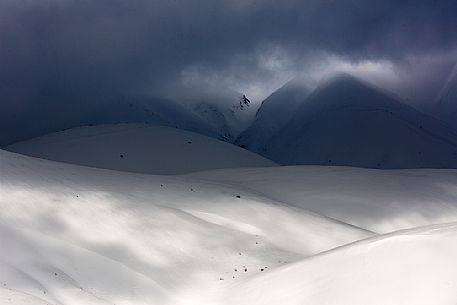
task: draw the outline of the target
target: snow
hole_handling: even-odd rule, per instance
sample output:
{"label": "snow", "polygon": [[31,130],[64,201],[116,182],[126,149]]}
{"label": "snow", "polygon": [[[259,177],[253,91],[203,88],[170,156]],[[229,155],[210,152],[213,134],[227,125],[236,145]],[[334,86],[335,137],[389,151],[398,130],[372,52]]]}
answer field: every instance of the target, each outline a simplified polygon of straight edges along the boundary
{"label": "snow", "polygon": [[83,167],[28,157],[0,150],[1,177],[0,184],[0,237],[2,241],[0,256],[0,282],[3,286],[2,297],[21,299],[32,302],[36,299],[55,304],[216,304],[226,282],[239,280],[261,272],[264,267],[271,269],[373,235],[371,232],[313,213],[277,202],[254,192],[215,181],[211,182],[188,176],[164,176],[144,175]]}
{"label": "snow", "polygon": [[379,236],[335,249],[291,265],[277,269],[271,272],[242,282],[238,282],[228,290],[224,304],[236,304],[240,305],[257,304],[267,305],[280,304],[296,305],[303,304],[336,304],[366,305],[405,304],[423,305],[434,304],[455,304],[457,287],[457,222],[447,224],[442,224]]}
{"label": "snow", "polygon": [[232,90],[220,88],[217,90],[208,90],[202,94],[201,90],[195,93],[187,92],[186,98],[181,98],[188,106],[191,113],[198,117],[204,122],[212,127],[220,135],[219,138],[226,141],[231,142],[235,141],[239,134],[251,125],[254,118],[257,107],[252,103],[246,104],[241,101],[244,94]]}
{"label": "snow", "polygon": [[117,124],[75,128],[13,145],[9,148],[41,158],[0,150],[0,304],[23,305],[113,305],[185,305],[352,304],[452,305],[457,302],[457,170],[420,169],[388,170],[324,166],[276,166],[273,162],[228,143],[178,129],[140,124]]}
{"label": "snow", "polygon": [[45,159],[109,169],[152,174],[173,174],[221,168],[273,166],[275,163],[251,152],[225,142],[187,131],[174,128],[144,124],[112,124],[108,125],[87,126],[71,129],[20,142],[7,147],[7,150]]}
{"label": "snow", "polygon": [[345,167],[315,166],[284,166],[271,168],[219,170],[192,174],[192,176],[244,188],[246,191],[255,192],[274,200],[323,215],[379,233],[385,233],[397,230],[438,223],[457,221],[457,170],[435,170],[425,169],[403,170],[380,170]]}
{"label": "snow", "polygon": [[340,75],[324,83],[311,93],[296,111],[294,117],[266,143],[265,150],[259,152],[264,156],[281,164],[341,165],[374,168],[457,168],[457,133],[438,120],[420,112],[401,102],[395,97],[348,75]]}

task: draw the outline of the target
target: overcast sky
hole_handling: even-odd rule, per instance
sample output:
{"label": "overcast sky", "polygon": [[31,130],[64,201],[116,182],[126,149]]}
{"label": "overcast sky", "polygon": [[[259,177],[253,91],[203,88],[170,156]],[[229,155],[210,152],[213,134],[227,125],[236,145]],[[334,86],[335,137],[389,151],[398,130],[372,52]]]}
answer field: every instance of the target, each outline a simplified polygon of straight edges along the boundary
{"label": "overcast sky", "polygon": [[18,114],[34,106],[58,100],[62,104],[100,101],[136,93],[156,95],[179,95],[181,86],[228,87],[247,94],[255,101],[259,101],[292,77],[302,74],[312,86],[323,76],[336,70],[348,71],[395,92],[413,102],[434,101],[457,61],[457,0],[370,1],[366,0],[234,0],[228,1],[206,0],[0,0],[0,94],[1,112]]}

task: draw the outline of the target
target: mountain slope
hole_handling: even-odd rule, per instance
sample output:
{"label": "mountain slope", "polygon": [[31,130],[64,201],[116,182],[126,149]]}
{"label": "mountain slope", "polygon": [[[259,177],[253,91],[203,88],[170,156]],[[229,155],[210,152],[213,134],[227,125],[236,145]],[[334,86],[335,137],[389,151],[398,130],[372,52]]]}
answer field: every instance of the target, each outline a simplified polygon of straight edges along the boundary
{"label": "mountain slope", "polygon": [[231,144],[190,132],[173,128],[143,124],[118,124],[80,127],[40,137],[8,146],[7,150],[45,159],[102,168],[152,174],[174,174],[220,168],[274,166],[274,163],[262,157]]}
{"label": "mountain slope", "polygon": [[376,305],[394,304],[411,305],[426,305],[431,304],[448,305],[457,303],[457,260],[457,223],[450,223],[394,233],[373,238],[338,248],[305,260],[273,271],[233,285],[225,296],[226,300],[224,304],[253,305],[272,305],[279,304],[298,305],[302,304],[315,305],[327,304]]}
{"label": "mountain slope", "polygon": [[457,124],[456,120],[457,112],[457,64],[454,68],[454,72],[452,77],[449,81],[444,87],[439,94],[441,94],[436,101],[435,109],[434,109],[437,116],[447,122],[452,127],[457,130]]}
{"label": "mountain slope", "polygon": [[457,221],[457,170],[434,170],[426,169],[404,170],[379,170],[349,167],[311,166],[280,166],[282,167],[218,170],[201,173],[194,173],[189,176],[236,186],[262,195],[277,201],[308,210],[378,233],[386,233],[398,230],[439,223]]}
{"label": "mountain slope", "polygon": [[420,112],[379,90],[348,75],[340,75],[316,89],[299,108],[291,121],[267,143],[266,150],[263,155],[281,164],[343,165],[376,168],[457,168],[457,134],[437,120]]}
{"label": "mountain slope", "polygon": [[301,103],[305,100],[309,93],[309,89],[298,79],[293,79],[287,83],[264,100],[256,114],[254,122],[243,132],[240,135],[234,143],[250,150],[259,153],[263,151],[267,142],[290,120]]}
{"label": "mountain slope", "polygon": [[0,239],[2,243],[0,254],[0,302],[6,304],[21,305],[27,302],[65,305],[82,304],[188,304],[217,304],[218,292],[226,283],[236,281],[350,242],[371,236],[370,232],[300,209],[293,208],[252,192],[226,184],[179,176],[156,176],[117,172],[59,163],[0,151]]}
{"label": "mountain slope", "polygon": [[201,120],[213,128],[219,136],[218,138],[229,142],[235,141],[239,134],[251,124],[255,116],[256,106],[251,104],[251,102],[242,94],[233,90],[219,88],[218,90],[214,89],[208,89],[203,95],[199,91],[197,96],[193,96],[189,91],[187,98],[182,99],[188,106],[191,112]]}

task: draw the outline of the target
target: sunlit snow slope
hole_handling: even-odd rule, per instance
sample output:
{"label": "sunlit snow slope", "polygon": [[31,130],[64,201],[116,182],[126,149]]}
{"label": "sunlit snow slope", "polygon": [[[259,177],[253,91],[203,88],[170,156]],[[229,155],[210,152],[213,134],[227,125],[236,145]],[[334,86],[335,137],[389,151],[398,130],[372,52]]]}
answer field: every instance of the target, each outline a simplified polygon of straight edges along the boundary
{"label": "sunlit snow slope", "polygon": [[385,233],[397,230],[438,223],[457,221],[457,170],[435,170],[427,169],[405,170],[379,170],[344,167],[306,166],[283,166],[271,168],[220,170],[192,174],[192,176],[244,188],[248,191],[252,191],[278,201],[283,202],[343,221],[379,233]]}
{"label": "sunlit snow slope", "polygon": [[339,248],[273,271],[244,282],[232,285],[226,294],[225,305],[250,305],[254,304],[271,305],[283,304],[292,305],[368,305],[384,305],[388,304],[415,305],[451,305],[457,303],[457,223],[454,222],[390,234],[377,237]]}
{"label": "sunlit snow slope", "polygon": [[46,159],[96,167],[133,172],[155,174],[173,174],[220,168],[274,166],[272,161],[228,143],[191,132],[169,127],[140,124],[117,124],[113,125],[84,126],[47,135],[11,145],[6,148],[8,150]]}
{"label": "sunlit snow slope", "polygon": [[[23,305],[113,305],[253,305],[350,304],[455,305],[457,299],[457,170],[379,170],[342,167],[302,166],[231,168],[194,172],[183,175],[149,175],[93,168],[40,159],[0,150],[0,304]],[[143,125],[107,125],[71,130],[49,136],[50,142],[66,150],[53,152],[58,156],[66,152],[76,158],[101,162],[96,152],[117,150],[107,164],[111,166],[128,159],[135,152],[167,158],[174,157],[175,146],[167,144],[158,152],[137,139],[157,138],[165,144],[176,136],[181,148],[196,145],[197,156],[213,161],[207,151],[219,150],[239,161],[246,152],[228,144],[203,137],[173,129]],[[166,171],[189,172],[185,163],[163,162],[148,165]],[[134,155],[131,166],[141,166],[146,160]],[[253,155],[256,162],[273,163]],[[138,145],[127,151],[130,139]],[[79,137],[66,137],[76,130]],[[79,153],[85,149],[95,149],[87,154]],[[204,159],[197,159],[196,165],[204,164]]]}
{"label": "sunlit snow slope", "polygon": [[227,284],[258,274],[269,272],[275,268],[357,240],[372,236],[371,232],[301,209],[291,207],[241,187],[184,176],[157,176],[118,172],[58,163],[0,151],[0,238],[1,242],[0,261],[0,304],[60,304],[64,305],[83,304],[218,304]]}

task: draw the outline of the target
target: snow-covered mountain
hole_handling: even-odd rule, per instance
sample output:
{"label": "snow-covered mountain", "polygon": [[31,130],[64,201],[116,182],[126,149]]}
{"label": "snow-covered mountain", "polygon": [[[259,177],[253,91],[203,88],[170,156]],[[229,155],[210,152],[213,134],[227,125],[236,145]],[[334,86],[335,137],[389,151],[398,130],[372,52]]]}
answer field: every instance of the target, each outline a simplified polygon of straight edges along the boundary
{"label": "snow-covered mountain", "polygon": [[233,90],[222,89],[215,91],[209,90],[202,95],[192,96],[189,92],[189,98],[184,100],[193,114],[199,117],[202,121],[211,126],[222,140],[232,142],[237,138],[239,134],[247,128],[253,121],[257,108],[245,95]]}
{"label": "snow-covered mountain", "polygon": [[8,146],[7,150],[45,159],[95,167],[150,174],[173,174],[221,168],[274,166],[273,162],[258,155],[222,141],[184,130],[174,128],[144,124],[116,124],[111,125],[85,126],[50,134]]}
{"label": "snow-covered mountain", "polygon": [[152,97],[139,95],[109,99],[99,102],[84,101],[71,103],[43,102],[39,107],[32,108],[24,107],[19,116],[10,114],[6,112],[0,112],[0,147],[24,140],[65,129],[88,125],[127,123],[146,123],[161,126],[174,127],[195,132],[226,141],[231,142],[251,123],[255,113],[256,107],[243,101],[243,95],[232,90],[224,90],[216,93],[189,89],[189,97],[182,96],[167,98]]}
{"label": "snow-covered mountain", "polygon": [[343,74],[331,79],[317,88],[296,111],[294,117],[268,143],[261,154],[281,164],[345,165],[374,168],[457,168],[457,133],[435,118],[424,114],[401,102],[397,98],[351,76]]}
{"label": "snow-covered mountain", "polygon": [[146,123],[159,126],[165,126],[178,128],[195,132],[213,137],[220,137],[219,133],[210,125],[197,116],[187,110],[184,104],[174,100],[159,98],[130,98],[126,99],[115,100],[106,107],[99,109],[89,118],[93,125],[120,123]]}
{"label": "snow-covered mountain", "polygon": [[[457,304],[457,169],[382,170],[339,166],[282,166],[251,152],[217,139],[225,132],[234,137],[250,119],[243,98],[237,101],[239,108],[228,103],[209,108],[198,103],[188,104],[187,108],[163,101],[167,106],[155,103],[154,109],[139,103],[120,101],[101,115],[91,109],[85,118],[116,121],[120,112],[127,121],[150,118],[151,124],[111,124],[73,128],[11,145],[8,151],[0,150],[0,304],[21,305],[238,305],[361,304],[444,305]],[[290,83],[268,98],[258,113],[254,125],[243,139],[257,147],[284,163],[345,164],[369,167],[454,167],[457,154],[455,133],[442,123],[403,104],[396,98],[350,76],[341,75],[323,84],[307,97],[306,87]],[[192,129],[203,134],[213,131],[209,137],[182,129]]]}
{"label": "snow-covered mountain", "polygon": [[[440,95],[436,101],[435,109],[434,109],[438,117],[444,120],[457,131],[457,70],[456,71],[453,76],[446,85],[442,88],[442,92],[439,93]],[[454,69],[457,69],[456,65]]]}
{"label": "snow-covered mountain", "polygon": [[300,104],[305,100],[309,93],[309,89],[300,79],[296,78],[287,83],[264,100],[261,105],[256,114],[254,122],[243,132],[240,135],[234,143],[254,152],[262,152],[267,142],[286,125],[295,113]]}

